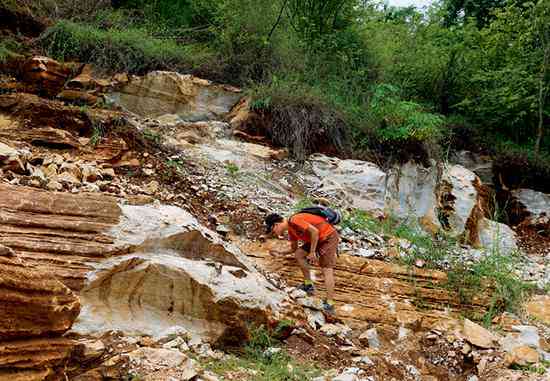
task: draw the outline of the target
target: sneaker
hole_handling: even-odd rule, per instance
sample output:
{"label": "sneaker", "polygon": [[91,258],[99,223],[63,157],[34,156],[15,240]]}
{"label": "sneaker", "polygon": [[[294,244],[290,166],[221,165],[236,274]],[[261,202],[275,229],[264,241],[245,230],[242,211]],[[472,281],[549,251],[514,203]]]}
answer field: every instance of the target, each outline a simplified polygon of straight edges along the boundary
{"label": "sneaker", "polygon": [[333,304],[330,304],[326,302],[326,299],[322,304],[323,312],[327,315],[332,317],[336,315],[335,309]]}
{"label": "sneaker", "polygon": [[302,284],[297,287],[297,288],[301,290],[305,291],[308,296],[313,296],[315,292],[315,288],[313,284]]}

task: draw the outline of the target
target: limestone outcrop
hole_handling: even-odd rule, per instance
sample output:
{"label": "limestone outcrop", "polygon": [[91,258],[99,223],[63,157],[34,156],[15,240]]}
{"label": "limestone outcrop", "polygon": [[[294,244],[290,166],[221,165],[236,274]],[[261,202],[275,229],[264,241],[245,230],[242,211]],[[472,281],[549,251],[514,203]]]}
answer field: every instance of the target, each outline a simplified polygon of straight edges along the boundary
{"label": "limestone outcrop", "polygon": [[246,322],[266,323],[279,317],[285,307],[285,295],[270,284],[236,248],[218,238],[216,234],[202,227],[191,215],[178,207],[159,205],[120,205],[115,198],[103,195],[58,193],[0,184],[0,243],[11,248],[34,268],[58,279],[81,296],[82,310],[72,330],[82,334],[99,334],[108,330],[121,330],[129,334],[146,334],[154,336],[174,325],[186,327],[199,335],[214,340],[242,340]]}
{"label": "limestone outcrop", "polygon": [[0,379],[35,380],[42,380],[59,372],[59,368],[66,362],[75,344],[72,340],[65,338],[61,335],[70,329],[80,310],[79,300],[72,291],[47,273],[28,265],[17,253],[7,247],[0,244],[0,316]]}
{"label": "limestone outcrop", "polygon": [[228,113],[241,97],[240,90],[229,86],[215,85],[209,81],[189,75],[184,75],[174,72],[154,71],[143,77],[135,77],[118,92],[110,93],[109,98],[117,104],[132,112],[144,117],[155,118],[169,114],[175,114],[184,121],[199,121],[215,119],[220,119]]}

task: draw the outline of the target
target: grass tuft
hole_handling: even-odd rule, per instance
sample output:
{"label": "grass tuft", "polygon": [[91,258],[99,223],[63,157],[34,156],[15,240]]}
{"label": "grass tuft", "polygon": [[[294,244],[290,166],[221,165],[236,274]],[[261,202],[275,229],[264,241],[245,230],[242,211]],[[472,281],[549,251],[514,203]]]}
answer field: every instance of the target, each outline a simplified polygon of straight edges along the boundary
{"label": "grass tuft", "polygon": [[153,38],[145,29],[133,28],[122,30],[112,28],[103,30],[96,26],[84,24],[80,24],[62,20],[47,30],[41,37],[40,42],[48,55],[61,61],[74,60],[91,63],[108,70],[115,71],[126,71],[132,73],[144,73],[151,70],[167,69],[178,70],[190,70],[197,67],[202,63],[208,60],[211,55],[205,47],[198,44],[181,45],[171,40],[164,40]]}

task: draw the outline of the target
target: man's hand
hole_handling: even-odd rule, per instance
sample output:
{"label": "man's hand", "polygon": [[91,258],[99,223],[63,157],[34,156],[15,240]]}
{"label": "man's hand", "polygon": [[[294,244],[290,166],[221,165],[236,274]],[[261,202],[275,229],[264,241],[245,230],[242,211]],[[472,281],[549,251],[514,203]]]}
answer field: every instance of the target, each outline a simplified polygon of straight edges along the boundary
{"label": "man's hand", "polygon": [[309,263],[313,265],[319,265],[319,262],[317,257],[315,253],[315,252],[308,254],[308,256],[306,258]]}

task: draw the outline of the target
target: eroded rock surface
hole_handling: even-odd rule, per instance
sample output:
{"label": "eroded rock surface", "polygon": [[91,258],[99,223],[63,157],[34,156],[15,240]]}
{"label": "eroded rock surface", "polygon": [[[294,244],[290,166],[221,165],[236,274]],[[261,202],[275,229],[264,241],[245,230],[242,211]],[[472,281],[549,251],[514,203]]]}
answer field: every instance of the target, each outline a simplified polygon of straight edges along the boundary
{"label": "eroded rock surface", "polygon": [[340,198],[341,202],[347,202],[348,206],[358,209],[380,213],[384,208],[384,202],[386,175],[380,168],[372,163],[356,160],[342,160],[321,155],[312,155],[310,159],[313,171],[321,181],[320,187],[322,191],[336,198]]}
{"label": "eroded rock surface", "polygon": [[154,335],[173,325],[187,326],[195,332],[213,339],[231,340],[233,335],[242,338],[245,321],[263,323],[278,316],[284,306],[285,295],[273,287],[267,281],[236,248],[222,241],[212,232],[200,226],[192,216],[180,208],[160,205],[119,205],[116,199],[105,195],[56,193],[29,188],[0,185],[0,243],[10,247],[36,268],[45,271],[79,293],[82,299],[82,311],[74,327],[75,331],[84,334],[94,334],[113,329],[119,329],[130,334],[145,334]]}

